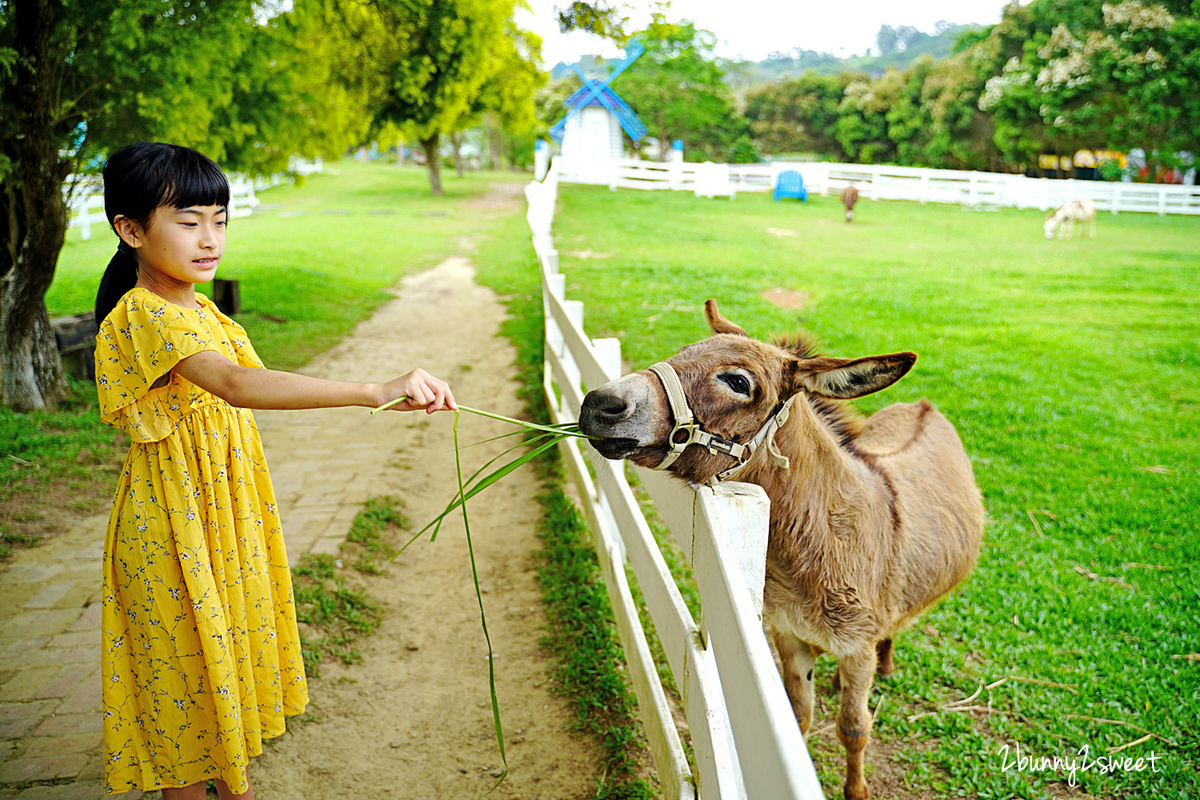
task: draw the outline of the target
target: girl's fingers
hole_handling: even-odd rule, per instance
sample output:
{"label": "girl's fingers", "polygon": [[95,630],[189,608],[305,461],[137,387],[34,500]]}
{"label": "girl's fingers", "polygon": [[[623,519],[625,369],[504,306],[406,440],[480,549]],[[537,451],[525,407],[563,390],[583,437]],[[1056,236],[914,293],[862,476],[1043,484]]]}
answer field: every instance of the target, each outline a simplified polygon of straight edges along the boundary
{"label": "girl's fingers", "polygon": [[423,408],[427,406],[433,398],[427,386],[419,382],[414,385],[410,394],[412,405],[417,408]]}
{"label": "girl's fingers", "polygon": [[449,389],[448,385],[441,381],[436,381],[434,385],[435,399],[426,409],[429,414],[447,408],[447,398],[449,394]]}

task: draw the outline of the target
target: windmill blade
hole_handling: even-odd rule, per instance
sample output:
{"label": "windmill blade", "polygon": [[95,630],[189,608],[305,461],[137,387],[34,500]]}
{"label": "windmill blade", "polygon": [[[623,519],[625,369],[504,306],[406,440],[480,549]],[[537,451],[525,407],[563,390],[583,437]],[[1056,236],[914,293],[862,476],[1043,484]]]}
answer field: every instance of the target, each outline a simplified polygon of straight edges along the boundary
{"label": "windmill blade", "polygon": [[630,40],[626,46],[624,59],[615,66],[603,82],[605,86],[610,85],[614,79],[626,69],[640,56],[644,53],[646,48],[637,38]]}

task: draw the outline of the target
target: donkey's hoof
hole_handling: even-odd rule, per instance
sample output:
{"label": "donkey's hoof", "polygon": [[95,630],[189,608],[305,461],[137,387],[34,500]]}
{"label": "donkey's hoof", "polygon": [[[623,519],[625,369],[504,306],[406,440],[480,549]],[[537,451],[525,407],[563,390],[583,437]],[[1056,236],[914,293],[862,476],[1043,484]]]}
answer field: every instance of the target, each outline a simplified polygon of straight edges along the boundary
{"label": "donkey's hoof", "polygon": [[870,792],[865,782],[854,785],[847,783],[844,788],[844,794],[845,800],[869,800],[870,796]]}

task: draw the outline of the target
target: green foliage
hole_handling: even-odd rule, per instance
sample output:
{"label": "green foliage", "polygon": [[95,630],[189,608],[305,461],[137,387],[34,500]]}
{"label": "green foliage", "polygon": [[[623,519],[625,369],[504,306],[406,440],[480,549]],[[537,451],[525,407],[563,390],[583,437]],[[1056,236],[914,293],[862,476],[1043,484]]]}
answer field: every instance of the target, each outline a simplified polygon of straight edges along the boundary
{"label": "green foliage", "polygon": [[[835,77],[844,73],[880,74],[890,68],[903,71],[913,61],[922,56],[930,56],[937,59],[950,55],[966,37],[986,34],[986,27],[972,25],[939,26],[931,35],[911,28],[905,29],[906,39],[904,48],[895,48],[877,55],[873,54],[839,57],[830,52],[821,52],[796,48],[789,51],[772,53],[762,62],[732,62],[725,65],[728,71],[738,70],[744,74],[747,85],[757,89],[811,75],[825,77]],[[887,31],[890,26],[882,26],[876,40]]]}
{"label": "green foliage", "polygon": [[[1191,711],[1200,696],[1200,674],[1188,658],[1200,640],[1200,540],[1192,521],[1200,511],[1200,455],[1193,432],[1200,426],[1200,258],[1193,243],[1200,234],[1200,219],[1136,214],[1104,215],[1096,241],[1045,241],[1039,211],[964,212],[953,206],[873,202],[860,208],[852,227],[841,224],[837,200],[813,196],[804,207],[774,203],[765,194],[740,196],[736,207],[674,193],[622,193],[563,186],[555,230],[569,297],[586,302],[589,336],[619,336],[626,362],[641,368],[706,335],[701,304],[715,296],[725,314],[761,339],[802,326],[823,340],[829,352],[846,357],[913,349],[921,358],[904,382],[856,404],[868,413],[888,403],[928,398],[954,422],[973,461],[989,517],[983,553],[971,579],[897,640],[897,673],[874,689],[873,708],[886,697],[877,724],[880,742],[897,742],[914,765],[914,791],[930,787],[942,796],[1046,797],[1064,775],[1001,770],[1003,744],[1040,756],[1070,756],[1087,744],[1094,758],[1153,732],[1154,736],[1119,755],[1160,755],[1159,772],[1080,773],[1082,789],[1092,795],[1138,797],[1195,795],[1199,729]],[[759,293],[777,286],[804,292],[809,302],[799,311],[773,307]],[[835,741],[828,752],[818,749],[818,767],[837,774],[844,757]],[[981,689],[976,704],[993,713],[953,712],[944,707]],[[573,258],[571,251],[612,254],[608,259]],[[797,237],[771,237],[768,228],[796,230]]]}
{"label": "green foliage", "polygon": [[572,31],[586,31],[601,37],[617,41],[623,38],[623,30],[628,21],[622,14],[623,6],[602,0],[595,2],[583,2],[583,0],[573,0],[571,2],[555,8],[561,31],[565,33]]}
{"label": "green foliage", "polygon": [[[819,81],[816,75],[832,71],[827,63],[797,53],[796,70],[811,70],[799,80],[788,78],[748,93],[745,113],[765,153],[810,152],[862,162],[891,162],[916,166],[1021,171],[1036,164],[1040,153],[1072,154],[1079,149],[1144,149],[1157,166],[1179,166],[1178,153],[1200,150],[1200,100],[1193,88],[1200,79],[1200,23],[1186,3],[1161,4],[1136,0],[1103,5],[1086,0],[1035,0],[1005,7],[1000,22],[988,29],[960,31],[953,51],[924,55],[894,45],[915,33],[910,29],[881,29],[881,49],[906,54],[904,64],[894,68],[872,65],[871,74]],[[825,90],[840,83],[843,90],[834,113]],[[843,71],[855,62],[837,61]]]}
{"label": "green foliage", "polygon": [[[151,0],[90,0],[49,5],[45,21],[51,32],[40,60],[62,85],[58,94],[44,98],[58,104],[43,110],[56,123],[43,131],[72,162],[74,171],[94,167],[109,151],[136,140],[162,140],[197,147],[231,170],[277,169],[289,156],[339,153],[356,132],[346,130],[350,108],[338,115],[330,113],[346,99],[335,95],[324,61],[306,43],[315,40],[311,23],[306,34],[296,24],[318,1],[298,2],[294,10],[259,23],[256,4],[246,0],[211,0],[184,8]],[[0,24],[0,54],[13,52],[8,45],[16,28]],[[19,78],[11,69],[0,66],[0,85]],[[221,58],[196,58],[199,52],[220,53]],[[0,55],[1,66],[12,62]]]}
{"label": "green foliage", "polygon": [[826,154],[839,161],[847,157],[836,136],[840,104],[851,77],[847,72],[835,77],[808,73],[798,78],[787,79],[764,87],[748,95],[745,114],[757,143],[767,153],[811,152]]}
{"label": "green foliage", "polygon": [[621,76],[616,87],[622,98],[634,108],[649,130],[649,134],[662,143],[683,140],[692,160],[726,161],[731,147],[748,129],[743,119],[735,111],[729,89],[722,80],[723,72],[711,53],[716,39],[711,33],[697,29],[692,22],[668,23],[661,14],[655,14],[649,28],[633,35],[646,46],[646,51]]}

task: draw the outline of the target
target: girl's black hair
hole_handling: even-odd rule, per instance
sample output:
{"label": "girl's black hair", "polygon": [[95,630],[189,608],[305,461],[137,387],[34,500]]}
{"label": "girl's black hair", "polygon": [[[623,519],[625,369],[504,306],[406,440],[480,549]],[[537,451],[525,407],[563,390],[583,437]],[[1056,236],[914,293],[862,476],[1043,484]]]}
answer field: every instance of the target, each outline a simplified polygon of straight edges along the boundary
{"label": "girl's black hair", "polygon": [[[161,206],[180,208],[212,205],[228,207],[231,190],[225,175],[217,164],[199,152],[182,146],[160,143],[142,142],[127,146],[112,154],[103,168],[105,212],[111,226],[118,214],[127,217],[143,229],[148,227],[155,210]],[[124,294],[135,286],[138,278],[138,266],[135,252],[121,241],[100,282],[94,312],[97,323],[101,322],[116,305]]]}

